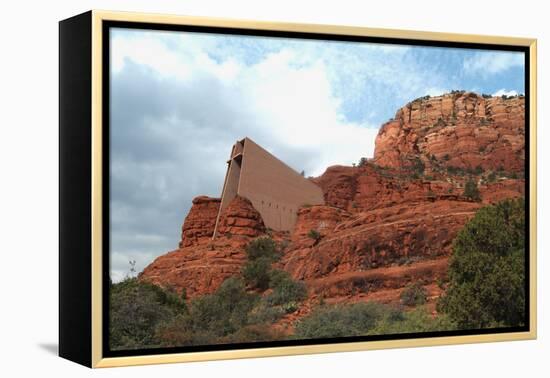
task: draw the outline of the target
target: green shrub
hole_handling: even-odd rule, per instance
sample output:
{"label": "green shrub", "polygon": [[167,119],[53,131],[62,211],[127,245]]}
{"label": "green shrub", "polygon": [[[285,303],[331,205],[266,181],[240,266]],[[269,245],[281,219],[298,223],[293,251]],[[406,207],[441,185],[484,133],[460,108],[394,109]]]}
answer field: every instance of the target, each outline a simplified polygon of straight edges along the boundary
{"label": "green shrub", "polygon": [[472,179],[468,179],[465,185],[464,191],[464,195],[465,197],[475,201],[480,201],[481,199],[480,193],[476,182]]}
{"label": "green shrub", "polygon": [[473,172],[474,174],[479,175],[483,173],[483,167],[482,169],[481,165],[480,165],[476,166],[476,167]]}
{"label": "green shrub", "polygon": [[525,237],[525,199],[504,200],[495,205],[485,207],[479,210],[471,221],[467,223],[454,240],[448,275],[449,280],[447,292],[438,301],[438,310],[446,313],[462,329],[474,329],[501,326],[520,326],[525,324],[525,251],[524,247]]}
{"label": "green shrub", "polygon": [[154,334],[155,328],[160,324],[186,311],[185,302],[174,292],[169,291],[152,284],[139,281],[135,278],[128,278],[123,281],[111,285],[109,294],[110,306],[109,339],[110,345],[113,350],[153,347],[158,344]]}
{"label": "green shrub", "polygon": [[238,277],[232,277],[225,280],[215,293],[199,297],[190,302],[189,313],[191,318],[192,326],[194,330],[206,331],[213,335],[218,337],[227,335],[236,331],[249,323],[248,318],[249,313],[259,301],[259,296],[254,294],[247,293],[243,282]]}
{"label": "green shrub", "polygon": [[256,288],[262,290],[266,290],[269,286],[271,266],[272,262],[268,257],[261,257],[254,260],[248,261],[244,266],[242,270],[242,275],[245,282],[249,287]]}
{"label": "green shrub", "polygon": [[264,297],[258,304],[258,305],[253,308],[249,316],[249,324],[270,324],[275,322],[279,319],[286,313],[284,309],[280,306],[272,306]]}
{"label": "green shrub", "polygon": [[248,325],[238,330],[238,331],[223,338],[221,342],[226,343],[238,343],[255,342],[268,341],[279,340],[284,339],[284,335],[279,331],[261,324],[251,324],[253,325]]}
{"label": "green shrub", "polygon": [[267,297],[268,302],[272,305],[281,305],[293,302],[299,302],[305,299],[307,295],[307,290],[305,284],[302,282],[293,280],[288,273],[280,270],[274,270],[271,275],[270,286],[273,290]]}
{"label": "green shrub", "polygon": [[417,283],[415,283],[408,286],[402,291],[400,295],[400,299],[403,304],[407,306],[413,306],[422,305],[426,303],[427,299],[427,292],[425,288],[421,285]]}
{"label": "green shrub", "polygon": [[448,316],[439,314],[437,317],[432,317],[424,307],[418,307],[412,311],[406,312],[395,312],[383,317],[369,333],[371,335],[384,335],[410,333],[430,332],[441,331],[447,331],[456,329],[456,325],[450,320]]}
{"label": "green shrub", "polygon": [[299,308],[299,303],[297,302],[292,301],[290,302],[284,303],[281,307],[282,311],[287,314],[296,312]]}
{"label": "green shrub", "polygon": [[321,235],[318,231],[314,229],[310,229],[310,230],[307,235],[310,238],[316,241],[319,241],[321,239]]}
{"label": "green shrub", "polygon": [[280,260],[281,255],[277,248],[276,242],[270,237],[259,237],[250,242],[245,248],[246,255],[249,261],[255,260],[259,258],[266,258],[273,262]]}
{"label": "green shrub", "polygon": [[348,305],[330,306],[325,306],[318,308],[309,316],[301,320],[296,324],[294,337],[300,339],[327,338],[366,335],[375,328],[378,321],[388,314],[391,310],[389,307],[371,302]]}
{"label": "green shrub", "polygon": [[414,161],[413,159],[413,164],[412,166],[413,172],[418,173],[416,174],[422,175],[424,174],[425,166],[424,162],[418,157],[415,157]]}

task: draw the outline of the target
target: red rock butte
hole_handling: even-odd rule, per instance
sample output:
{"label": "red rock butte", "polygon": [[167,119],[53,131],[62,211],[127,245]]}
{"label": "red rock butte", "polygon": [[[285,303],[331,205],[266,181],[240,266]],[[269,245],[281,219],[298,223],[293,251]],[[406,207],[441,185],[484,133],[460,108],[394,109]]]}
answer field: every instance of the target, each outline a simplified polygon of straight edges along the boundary
{"label": "red rock butte", "polygon": [[[307,314],[313,303],[321,298],[327,303],[354,302],[371,300],[386,303],[400,303],[400,294],[410,282],[421,282],[428,291],[428,306],[433,309],[442,289],[440,282],[445,279],[454,238],[479,208],[505,199],[525,196],[525,100],[523,96],[505,97],[481,96],[470,92],[454,91],[443,96],[418,98],[399,109],[394,117],[382,126],[376,139],[373,159],[362,159],[357,166],[331,166],[320,176],[310,180],[304,178],[248,138],[238,142],[232,147],[222,198],[196,197],[185,219],[178,249],[156,258],[140,275],[140,279],[181,291],[185,289],[189,299],[211,293],[227,278],[239,274],[246,259],[245,246],[256,237],[269,235],[282,246],[283,257],[276,266],[308,286],[308,299],[288,321]],[[480,198],[476,200],[465,196],[465,181],[476,179]],[[313,229],[319,237],[311,238]],[[212,239],[216,227],[217,237]]]}
{"label": "red rock butte", "polygon": [[213,239],[218,233],[223,212],[237,196],[246,198],[259,213],[266,227],[276,231],[293,231],[296,222],[298,209],[305,205],[320,205],[325,203],[321,188],[294,170],[247,137],[233,144],[229,160],[219,208],[214,229]]}

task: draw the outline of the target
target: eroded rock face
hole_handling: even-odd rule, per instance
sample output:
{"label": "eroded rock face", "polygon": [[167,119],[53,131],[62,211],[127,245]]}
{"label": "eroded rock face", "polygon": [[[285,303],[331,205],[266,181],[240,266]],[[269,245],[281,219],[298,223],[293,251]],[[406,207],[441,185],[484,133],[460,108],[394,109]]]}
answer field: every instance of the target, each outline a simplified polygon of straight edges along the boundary
{"label": "eroded rock face", "polygon": [[182,226],[181,240],[179,244],[180,248],[198,244],[202,242],[206,242],[211,239],[213,234],[216,220],[221,202],[221,198],[213,198],[205,196],[200,196],[193,199],[193,204]]}
{"label": "eroded rock face", "polygon": [[181,248],[167,253],[157,258],[140,273],[139,279],[167,288],[172,288],[181,293],[185,290],[187,297],[191,298],[214,292],[225,279],[240,273],[241,268],[246,259],[244,250],[247,240],[237,237],[229,239],[221,237],[210,243],[203,243]]}
{"label": "eroded rock face", "polygon": [[359,271],[433,258],[450,254],[451,242],[467,220],[471,218],[482,205],[476,202],[443,201],[412,203],[361,212],[342,220],[315,245],[300,239],[293,242],[290,249],[285,254],[283,260],[284,269],[290,273],[295,279],[308,280]]}
{"label": "eroded rock face", "polygon": [[[296,226],[291,233],[269,233],[275,240],[285,246],[282,259],[275,266],[288,272],[296,279],[305,281],[309,289],[309,296],[302,308],[286,319],[291,322],[309,311],[320,296],[332,303],[374,300],[387,303],[399,301],[399,294],[409,282],[422,282],[429,290],[432,306],[442,290],[435,282],[445,276],[453,240],[458,232],[480,207],[509,198],[524,196],[525,181],[522,177],[524,166],[524,99],[520,97],[508,98],[485,98],[472,93],[461,92],[414,101],[398,111],[395,118],[382,127],[377,138],[374,159],[365,161],[359,166],[332,166],[313,181],[323,189],[325,205],[304,207],[298,211]],[[216,238],[212,240],[220,202],[218,198],[196,197],[182,228],[182,239],[178,249],[159,257],[141,273],[140,278],[162,286],[185,290],[190,298],[213,292],[228,277],[239,274],[246,259],[244,251],[246,244],[255,238],[268,234],[260,215],[246,198],[236,197],[221,214]],[[464,196],[465,180],[474,180],[478,185],[481,199],[477,201]]]}
{"label": "eroded rock face", "polygon": [[246,259],[244,251],[245,245],[255,237],[263,234],[265,228],[260,215],[254,208],[248,199],[237,197],[222,211],[217,238],[212,239],[218,210],[220,203],[220,199],[201,196],[193,199],[193,206],[185,220],[179,249],[170,252],[155,259],[140,275],[141,280],[151,282],[163,287],[172,287],[179,292],[186,291],[187,296],[191,298],[215,291],[227,277],[239,274]]}
{"label": "eroded rock face", "polygon": [[265,227],[260,213],[256,210],[248,199],[237,195],[224,210],[221,215],[218,232],[221,235],[231,236],[236,235],[250,237],[255,237],[265,233]]}
{"label": "eroded rock face", "polygon": [[394,118],[383,125],[376,139],[374,162],[381,166],[399,169],[418,165],[420,161],[429,171],[434,159],[445,165],[465,169],[473,169],[479,166],[483,169],[502,169],[509,172],[518,172],[524,169],[525,152],[524,143],[525,126],[524,97],[503,98],[499,97],[483,97],[471,92],[458,92],[436,97],[417,99],[398,110]]}

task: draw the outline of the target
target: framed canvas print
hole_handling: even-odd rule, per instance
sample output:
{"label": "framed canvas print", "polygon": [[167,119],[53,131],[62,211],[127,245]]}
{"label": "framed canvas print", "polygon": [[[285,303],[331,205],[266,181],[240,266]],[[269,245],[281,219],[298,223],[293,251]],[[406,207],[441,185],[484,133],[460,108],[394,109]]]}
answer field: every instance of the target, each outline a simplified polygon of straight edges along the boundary
{"label": "framed canvas print", "polygon": [[532,39],[389,30],[339,26],[273,23],[159,15],[92,11],[60,22],[60,356],[90,367],[98,367],[526,339],[536,338],[536,41]]}

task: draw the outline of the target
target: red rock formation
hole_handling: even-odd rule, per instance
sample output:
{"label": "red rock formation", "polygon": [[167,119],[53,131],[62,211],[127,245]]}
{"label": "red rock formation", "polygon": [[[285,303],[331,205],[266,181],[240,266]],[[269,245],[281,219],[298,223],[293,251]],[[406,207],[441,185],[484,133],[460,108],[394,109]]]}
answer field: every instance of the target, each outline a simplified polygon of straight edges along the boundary
{"label": "red rock formation", "polygon": [[359,213],[340,222],[315,245],[300,240],[294,241],[283,257],[283,266],[295,279],[308,280],[351,272],[365,271],[369,269],[422,260],[449,254],[453,238],[465,223],[482,205],[476,202],[468,202],[442,200],[433,202],[429,201],[399,205]]}
{"label": "red rock formation", "polygon": [[220,237],[210,244],[203,243],[182,248],[169,252],[157,258],[141,272],[138,279],[156,284],[162,287],[170,287],[181,293],[184,289],[189,298],[211,293],[216,290],[226,278],[238,274],[246,259],[244,248],[246,241],[241,238],[230,238]]}
{"label": "red rock formation", "polygon": [[383,125],[376,139],[374,161],[381,166],[400,169],[414,167],[420,160],[429,171],[435,160],[445,166],[474,169],[478,167],[495,170],[500,167],[507,171],[523,172],[525,155],[524,142],[525,124],[524,97],[505,98],[497,97],[486,98],[470,92],[458,92],[436,97],[417,99],[397,111],[395,118]]}
{"label": "red rock formation", "polygon": [[180,293],[184,288],[189,298],[212,292],[227,278],[239,273],[245,260],[244,247],[252,238],[260,235],[266,230],[259,214],[253,207],[249,200],[241,197],[234,198],[221,215],[219,234],[215,240],[212,239],[217,212],[220,203],[220,199],[201,196],[193,199],[193,206],[185,220],[183,227],[182,240],[178,249],[159,257],[146,267],[140,275],[140,279],[165,287],[172,287]]}
{"label": "red rock formation", "polygon": [[200,196],[193,199],[193,204],[182,226],[181,240],[179,244],[179,248],[190,246],[202,242],[209,241],[212,237],[214,230],[216,219],[221,201],[220,198],[212,198],[205,196]]}
{"label": "red rock formation", "polygon": [[219,229],[218,230],[219,234],[237,235],[251,237],[259,236],[265,232],[265,227],[260,214],[256,210],[248,199],[237,195],[224,210],[220,217]]}
{"label": "red rock formation", "polygon": [[308,235],[312,230],[317,231],[321,237],[330,234],[339,223],[347,219],[351,216],[347,211],[334,207],[317,205],[314,206],[303,208],[299,210],[296,224],[292,237],[292,241],[299,241],[308,238],[312,239]]}
{"label": "red rock formation", "polygon": [[[524,167],[524,98],[486,98],[470,93],[453,93],[437,97],[416,100],[399,110],[395,118],[382,127],[377,138],[374,159],[356,167],[332,166],[313,181],[323,189],[325,205],[306,207],[299,210],[295,228],[291,234],[275,233],[274,239],[288,244],[277,267],[289,272],[296,279],[305,280],[311,294],[300,310],[284,319],[288,324],[309,312],[321,295],[328,302],[372,300],[396,303],[403,288],[412,281],[421,281],[428,289],[432,306],[442,289],[435,283],[445,275],[452,242],[458,232],[480,207],[505,199],[524,195],[525,181],[521,179]],[[183,226],[180,248],[158,258],[141,273],[140,279],[186,291],[190,298],[212,292],[228,277],[239,273],[245,260],[244,247],[252,239],[267,233],[260,215],[246,198],[236,197],[221,214],[217,239],[211,240],[220,199],[197,196]],[[478,183],[481,201],[477,202],[464,197],[464,183],[471,178]]]}

